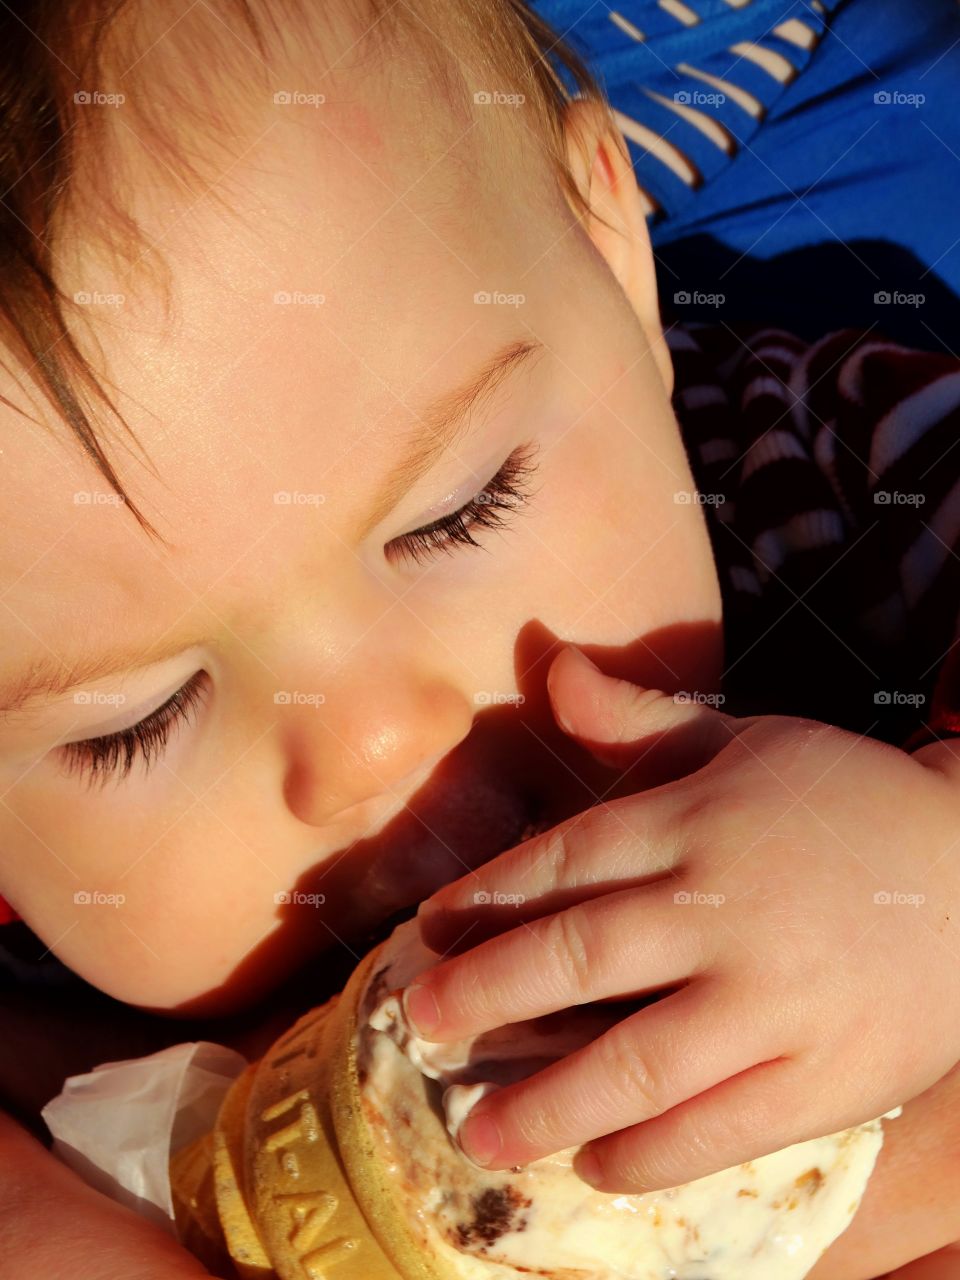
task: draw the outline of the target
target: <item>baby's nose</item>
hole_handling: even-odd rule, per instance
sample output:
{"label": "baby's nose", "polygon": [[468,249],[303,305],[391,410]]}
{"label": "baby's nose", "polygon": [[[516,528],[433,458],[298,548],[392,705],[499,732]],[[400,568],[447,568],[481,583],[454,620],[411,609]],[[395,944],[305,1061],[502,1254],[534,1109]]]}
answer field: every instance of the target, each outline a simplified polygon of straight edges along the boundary
{"label": "baby's nose", "polygon": [[370,687],[363,692],[333,691],[317,708],[290,706],[281,709],[285,760],[284,797],[289,810],[302,822],[325,827],[341,821],[357,806],[380,798],[387,808],[404,801],[430,773],[433,767],[469,733],[473,716],[470,701],[456,689],[433,682],[419,686],[408,682],[405,687],[388,689]]}

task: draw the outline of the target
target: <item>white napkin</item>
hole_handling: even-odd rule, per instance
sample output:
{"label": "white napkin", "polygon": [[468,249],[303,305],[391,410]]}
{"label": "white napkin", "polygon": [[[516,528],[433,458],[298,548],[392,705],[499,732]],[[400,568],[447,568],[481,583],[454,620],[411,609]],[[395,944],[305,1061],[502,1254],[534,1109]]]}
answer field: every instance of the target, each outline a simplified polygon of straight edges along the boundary
{"label": "white napkin", "polygon": [[102,1064],[89,1073],[68,1077],[60,1094],[45,1105],[41,1113],[54,1139],[52,1151],[90,1185],[177,1235],[169,1176],[169,1157],[213,1126],[221,1101],[233,1081],[248,1065],[242,1054],[209,1041],[180,1043],[144,1057]]}

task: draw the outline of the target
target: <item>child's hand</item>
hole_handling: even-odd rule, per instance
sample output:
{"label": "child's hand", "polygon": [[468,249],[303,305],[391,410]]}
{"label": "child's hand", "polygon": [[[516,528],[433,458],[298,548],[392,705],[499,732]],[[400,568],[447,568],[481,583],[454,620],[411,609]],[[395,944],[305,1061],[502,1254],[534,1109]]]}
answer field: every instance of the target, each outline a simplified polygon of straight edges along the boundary
{"label": "child's hand", "polygon": [[[548,679],[554,710],[565,729],[621,772],[647,751],[666,751],[696,772],[652,790],[603,803],[502,855],[434,895],[420,908],[423,939],[438,951],[474,948],[434,966],[407,995],[407,1011],[431,1040],[453,1040],[583,1003],[675,987],[680,990],[626,1018],[583,1049],[478,1103],[460,1134],[466,1150],[492,1168],[506,1168],[588,1141],[576,1164],[587,1179],[607,1191],[634,1192],[676,1185],[802,1141],[868,1120],[927,1089],[960,1059],[960,876],[960,785],[895,748],[808,720],[780,717],[735,718],[603,675],[572,649],[556,660]],[[426,1025],[431,994],[440,1018]]]}

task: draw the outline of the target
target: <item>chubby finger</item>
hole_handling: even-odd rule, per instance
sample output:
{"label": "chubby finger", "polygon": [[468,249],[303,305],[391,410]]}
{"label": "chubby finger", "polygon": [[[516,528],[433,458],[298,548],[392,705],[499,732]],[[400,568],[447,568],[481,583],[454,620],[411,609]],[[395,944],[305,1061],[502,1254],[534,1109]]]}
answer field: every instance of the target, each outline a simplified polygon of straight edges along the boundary
{"label": "chubby finger", "polygon": [[676,1186],[758,1158],[810,1138],[834,1133],[867,1119],[811,1085],[809,1070],[793,1058],[782,1056],[759,1063],[701,1094],[645,1122],[591,1142],[576,1156],[575,1167],[580,1176],[602,1191],[634,1194]]}
{"label": "chubby finger", "polygon": [[701,979],[614,1025],[589,1044],[523,1080],[489,1094],[476,1104],[457,1135],[466,1154],[483,1167],[502,1168],[521,1165],[555,1152],[633,1126],[645,1129],[644,1123],[764,1059],[772,1035],[767,1028],[743,1023],[743,998],[718,980]]}
{"label": "chubby finger", "polygon": [[674,819],[680,799],[667,792],[632,796],[590,808],[507,851],[433,894],[417,910],[421,936],[426,945],[443,955],[456,950],[461,940],[471,947],[480,940],[533,919],[615,890],[638,886],[669,875],[682,858],[680,826]]}
{"label": "chubby finger", "polygon": [[683,980],[703,967],[712,946],[714,918],[676,911],[671,883],[609,893],[558,913],[526,923],[423,972],[403,994],[405,1016],[422,1038],[442,1042],[459,1040],[500,1027],[602,999],[657,990]]}

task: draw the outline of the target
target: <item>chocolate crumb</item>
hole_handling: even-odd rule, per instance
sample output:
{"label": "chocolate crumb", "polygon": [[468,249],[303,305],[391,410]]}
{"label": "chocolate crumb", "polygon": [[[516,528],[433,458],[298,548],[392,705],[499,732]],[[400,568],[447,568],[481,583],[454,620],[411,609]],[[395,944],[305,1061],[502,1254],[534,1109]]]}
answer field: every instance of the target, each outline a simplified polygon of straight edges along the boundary
{"label": "chocolate crumb", "polygon": [[533,1204],[531,1199],[522,1195],[511,1183],[501,1188],[489,1187],[480,1194],[471,1198],[473,1217],[471,1221],[458,1224],[456,1228],[457,1242],[461,1248],[487,1247],[507,1232],[524,1230],[528,1219],[520,1217],[520,1210]]}

